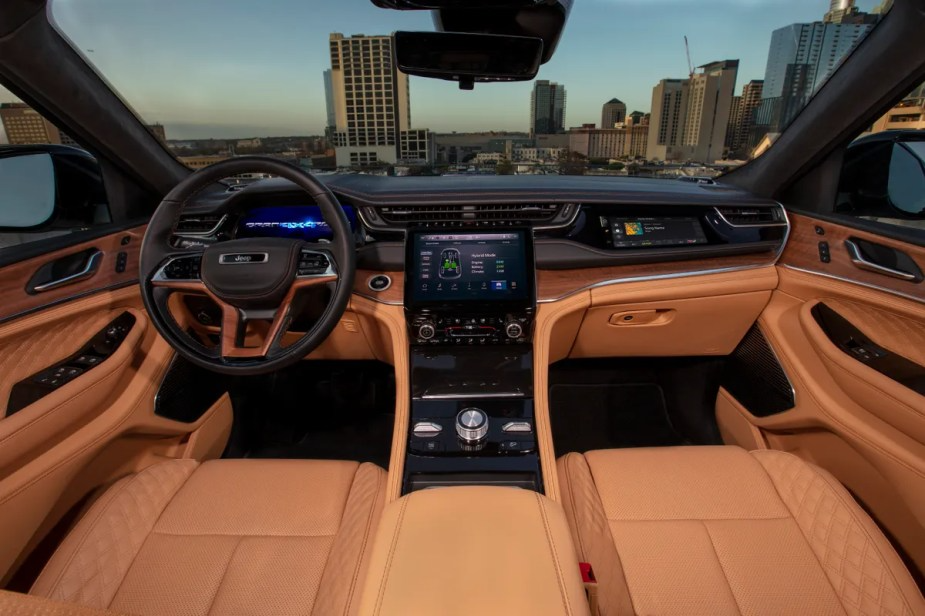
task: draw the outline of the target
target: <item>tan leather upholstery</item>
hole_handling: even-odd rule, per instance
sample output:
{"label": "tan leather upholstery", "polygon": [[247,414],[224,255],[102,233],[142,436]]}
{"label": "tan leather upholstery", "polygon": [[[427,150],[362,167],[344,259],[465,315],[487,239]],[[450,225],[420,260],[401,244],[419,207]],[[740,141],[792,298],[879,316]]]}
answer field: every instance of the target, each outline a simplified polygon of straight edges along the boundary
{"label": "tan leather upholstery", "polygon": [[96,502],[62,544],[32,588],[32,594],[86,606],[136,614],[346,614],[350,610],[361,572],[363,556],[384,502],[386,473],[374,465],[346,462],[273,460],[221,460],[199,464],[192,460],[176,460],[158,464],[118,482]]}
{"label": "tan leather upholstery", "polygon": [[925,614],[925,602],[901,560],[876,526],[832,476],[790,454],[770,450],[750,452],[732,446],[601,451],[565,455],[558,463],[561,494],[582,558],[592,563],[600,586],[600,602],[602,614],[801,614],[900,615]]}
{"label": "tan leather upholstery", "polygon": [[0,614],[7,616],[129,616],[108,610],[102,610],[74,604],[54,601],[40,597],[0,590]]}
{"label": "tan leather upholstery", "polygon": [[564,514],[558,505],[544,496],[515,488],[489,487],[452,487],[415,492],[387,505],[377,532],[360,604],[362,616],[423,615],[528,614],[532,616],[563,615],[581,615],[589,613],[575,553]]}

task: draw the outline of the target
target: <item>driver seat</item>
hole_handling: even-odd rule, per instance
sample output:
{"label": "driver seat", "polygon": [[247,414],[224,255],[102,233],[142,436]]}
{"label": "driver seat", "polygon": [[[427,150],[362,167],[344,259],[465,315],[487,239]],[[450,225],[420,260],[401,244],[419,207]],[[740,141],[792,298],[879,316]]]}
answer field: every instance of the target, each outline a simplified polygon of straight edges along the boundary
{"label": "driver seat", "polygon": [[95,502],[61,544],[33,586],[31,594],[71,604],[141,615],[166,614],[348,614],[354,606],[367,550],[383,507],[387,473],[373,464],[339,461],[246,459],[209,461],[177,460],[159,463],[117,482]]}

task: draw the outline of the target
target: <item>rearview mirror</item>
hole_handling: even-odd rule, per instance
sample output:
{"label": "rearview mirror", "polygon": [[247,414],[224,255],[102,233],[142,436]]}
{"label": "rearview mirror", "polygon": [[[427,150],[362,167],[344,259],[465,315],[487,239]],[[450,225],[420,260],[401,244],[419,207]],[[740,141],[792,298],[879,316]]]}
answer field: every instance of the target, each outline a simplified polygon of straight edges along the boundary
{"label": "rearview mirror", "polygon": [[494,35],[435,32],[395,32],[395,51],[398,68],[406,74],[454,81],[459,81],[461,89],[472,89],[474,82],[513,81],[523,81],[532,80],[538,72],[543,52],[543,42],[540,38]]}
{"label": "rearview mirror", "polygon": [[46,152],[16,151],[6,155],[0,149],[0,184],[3,188],[0,192],[0,228],[13,229],[34,229],[51,221],[55,213],[56,195],[55,166],[51,155]]}

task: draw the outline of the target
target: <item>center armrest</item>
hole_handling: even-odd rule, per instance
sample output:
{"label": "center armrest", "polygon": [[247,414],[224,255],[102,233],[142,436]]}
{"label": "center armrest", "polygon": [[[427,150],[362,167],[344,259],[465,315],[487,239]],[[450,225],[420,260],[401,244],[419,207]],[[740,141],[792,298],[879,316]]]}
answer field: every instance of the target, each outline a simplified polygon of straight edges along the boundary
{"label": "center armrest", "polygon": [[412,493],[391,503],[385,508],[376,537],[362,594],[360,613],[364,615],[461,614],[466,615],[492,613],[547,615],[588,615],[589,609],[580,574],[576,553],[564,513],[558,504],[537,493],[516,488],[473,486],[429,489]]}

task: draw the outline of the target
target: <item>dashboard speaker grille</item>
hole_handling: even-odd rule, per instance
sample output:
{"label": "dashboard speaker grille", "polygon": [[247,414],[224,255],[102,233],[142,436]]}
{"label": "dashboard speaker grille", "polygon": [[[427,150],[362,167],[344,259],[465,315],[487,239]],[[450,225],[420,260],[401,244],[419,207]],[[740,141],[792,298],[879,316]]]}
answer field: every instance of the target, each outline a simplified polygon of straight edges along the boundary
{"label": "dashboard speaker grille", "polygon": [[765,417],[789,410],[795,407],[794,391],[788,378],[772,349],[757,324],[751,328],[737,348],[728,358],[724,369],[721,385],[741,404],[751,413],[758,417]]}

